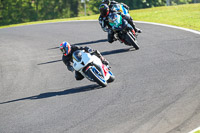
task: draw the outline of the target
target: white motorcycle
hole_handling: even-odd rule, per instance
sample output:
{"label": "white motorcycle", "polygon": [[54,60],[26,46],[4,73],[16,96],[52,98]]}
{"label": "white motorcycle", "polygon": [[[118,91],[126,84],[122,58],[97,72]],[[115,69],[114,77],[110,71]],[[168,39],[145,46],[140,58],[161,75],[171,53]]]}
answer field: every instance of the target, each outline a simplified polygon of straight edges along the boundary
{"label": "white motorcycle", "polygon": [[73,60],[73,68],[77,71],[78,71],[85,77],[89,80],[95,82],[99,84],[100,86],[105,87],[107,86],[107,83],[112,82],[115,80],[115,76],[113,74],[106,65],[103,64],[100,59],[96,56],[86,52],[83,50],[78,50],[74,52],[72,56]]}

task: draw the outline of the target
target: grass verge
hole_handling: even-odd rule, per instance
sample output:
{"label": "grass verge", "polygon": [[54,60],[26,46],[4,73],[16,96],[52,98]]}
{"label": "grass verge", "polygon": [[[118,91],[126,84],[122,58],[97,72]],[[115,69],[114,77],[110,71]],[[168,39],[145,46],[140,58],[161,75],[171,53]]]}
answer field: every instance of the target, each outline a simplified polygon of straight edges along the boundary
{"label": "grass verge", "polygon": [[[185,5],[173,6],[157,7],[145,9],[135,10],[131,10],[130,13],[134,20],[140,21],[151,22],[166,24],[182,27],[195,30],[200,31],[200,4],[187,4]],[[0,26],[0,28],[14,27],[24,25],[37,24],[41,23],[58,22],[76,20],[98,20],[99,15],[94,15],[90,16],[87,16],[71,18],[63,19],[59,19],[40,21],[32,22],[17,24],[10,25],[4,26]]]}
{"label": "grass verge", "polygon": [[184,5],[174,6],[163,7],[159,7],[146,9],[130,11],[131,16],[133,16],[133,19],[136,20],[142,21],[159,23],[172,25],[186,28],[200,31],[200,4],[188,4]]}

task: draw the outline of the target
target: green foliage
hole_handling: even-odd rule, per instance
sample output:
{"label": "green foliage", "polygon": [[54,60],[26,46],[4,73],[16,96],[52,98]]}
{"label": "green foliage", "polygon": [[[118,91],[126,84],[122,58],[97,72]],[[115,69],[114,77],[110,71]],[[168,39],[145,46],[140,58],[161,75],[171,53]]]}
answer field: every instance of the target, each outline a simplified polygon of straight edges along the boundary
{"label": "green foliage", "polygon": [[99,13],[99,5],[101,4],[101,0],[90,0],[88,3],[89,7],[89,11],[90,10],[95,14]]}
{"label": "green foliage", "polygon": [[[44,20],[58,19],[61,18],[70,18],[80,16],[84,16],[84,4],[80,2],[82,1],[80,0],[0,0],[0,26],[3,25],[15,24],[20,23]],[[166,0],[116,0],[116,1],[125,3],[126,4],[130,7],[130,10],[135,9],[148,8],[153,7],[162,6],[166,5]],[[87,11],[87,15],[91,15],[100,13],[99,12],[99,5],[101,4],[101,0],[84,0],[86,1]],[[188,3],[192,3],[193,1],[200,2],[200,0],[171,0],[171,5],[181,4]]]}
{"label": "green foliage", "polygon": [[0,25],[16,24],[17,23],[27,22],[41,20],[46,20],[59,18],[63,18],[74,17],[78,16],[79,10],[79,0],[0,0]]}
{"label": "green foliage", "polygon": [[[134,20],[143,21],[160,23],[164,24],[175,25],[181,27],[192,29],[200,31],[200,13],[199,15],[200,9],[200,4],[185,4],[187,5],[171,6],[167,7],[165,6],[161,7],[157,7],[145,9],[134,10],[130,10],[130,14],[133,18]],[[21,25],[35,24],[40,23],[57,22],[73,20],[98,20],[99,15],[95,15],[81,17],[78,17],[61,19],[57,19],[45,21],[41,21],[26,23],[12,25],[6,26],[0,26],[0,28],[11,27],[13,27]]]}

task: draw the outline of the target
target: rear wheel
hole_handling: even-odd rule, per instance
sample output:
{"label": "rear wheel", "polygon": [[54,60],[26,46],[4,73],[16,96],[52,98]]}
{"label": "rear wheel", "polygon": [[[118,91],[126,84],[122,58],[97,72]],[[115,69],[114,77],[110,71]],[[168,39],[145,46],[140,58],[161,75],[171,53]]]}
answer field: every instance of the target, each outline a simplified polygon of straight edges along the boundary
{"label": "rear wheel", "polygon": [[127,43],[131,44],[137,51],[139,48],[139,46],[134,38],[135,38],[134,35],[131,34],[133,33],[127,32],[125,39]]}
{"label": "rear wheel", "polygon": [[87,71],[88,76],[91,78],[100,85],[100,86],[105,87],[107,86],[107,82],[103,77],[101,74],[96,68],[92,67]]}

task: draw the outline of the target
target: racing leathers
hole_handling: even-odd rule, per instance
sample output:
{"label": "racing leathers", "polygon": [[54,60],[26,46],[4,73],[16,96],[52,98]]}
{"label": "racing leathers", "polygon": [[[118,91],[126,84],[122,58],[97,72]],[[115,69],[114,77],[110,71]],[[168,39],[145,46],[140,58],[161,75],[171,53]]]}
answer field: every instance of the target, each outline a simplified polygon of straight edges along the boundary
{"label": "racing leathers", "polygon": [[[110,26],[108,18],[110,14],[111,16],[112,13],[116,13],[120,15],[128,21],[130,19],[128,17],[120,12],[118,12],[114,10],[110,10],[108,15],[106,16],[104,16],[100,15],[99,18],[99,24],[100,24],[102,29],[104,30],[102,31],[108,32],[108,42],[111,43],[114,41],[114,33],[111,26]],[[131,25],[130,28],[132,28]]]}
{"label": "racing leathers", "polygon": [[[135,31],[136,32],[141,33],[142,31],[140,29],[136,28],[135,23],[133,21],[132,17],[130,16],[125,15],[124,17],[126,17],[126,19],[131,26],[132,26]],[[123,5],[129,12],[129,6],[127,6],[127,5],[123,3],[119,3],[115,1],[111,1],[109,5],[108,5],[110,10],[114,10],[112,9],[115,4],[120,4]]]}
{"label": "racing leathers", "polygon": [[[111,1],[109,5],[109,14],[106,16],[104,16],[100,15],[99,18],[99,24],[100,24],[103,31],[108,32],[108,42],[111,43],[115,40],[113,40],[114,38],[114,31],[113,33],[112,28],[109,24],[108,17],[110,14],[115,12],[116,13],[120,15],[127,20],[127,22],[131,25],[135,32],[141,33],[142,31],[140,29],[136,28],[136,27],[131,16],[130,15],[126,15],[120,12],[116,12],[118,11],[112,9],[113,5],[115,4],[119,4],[119,3],[115,1]],[[125,8],[129,9],[129,7],[125,4],[121,3]]]}
{"label": "racing leathers", "polygon": [[[102,56],[98,50],[94,50],[89,47],[85,46],[87,47],[80,47],[75,45],[71,45],[71,51],[67,56],[63,55],[62,58],[63,63],[67,66],[68,70],[73,72],[74,70],[73,65],[72,54],[77,50],[85,50],[85,51],[94,55],[95,55],[100,58],[103,64],[108,65],[109,62]],[[82,80],[84,77],[80,72],[76,71],[75,72],[75,76],[76,80]]]}

